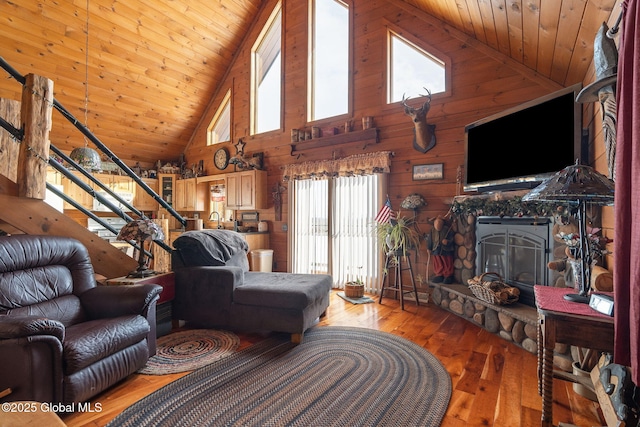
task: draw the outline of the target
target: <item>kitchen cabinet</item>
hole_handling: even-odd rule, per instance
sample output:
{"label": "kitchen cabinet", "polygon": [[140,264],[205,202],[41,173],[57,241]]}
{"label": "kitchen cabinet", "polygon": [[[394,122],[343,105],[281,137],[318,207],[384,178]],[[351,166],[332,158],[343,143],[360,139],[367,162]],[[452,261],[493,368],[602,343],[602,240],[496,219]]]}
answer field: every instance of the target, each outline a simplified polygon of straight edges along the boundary
{"label": "kitchen cabinet", "polygon": [[198,184],[196,178],[189,178],[175,181],[175,193],[174,191],[175,200],[174,209],[178,211],[204,211],[205,207],[208,185],[205,183]]}
{"label": "kitchen cabinet", "polygon": [[[91,210],[93,207],[93,198],[90,193],[85,191],[68,178],[62,175],[61,180],[64,194],[72,199],[86,209]],[[75,171],[72,174],[82,182],[92,187],[94,186],[90,183],[90,180],[79,172]],[[74,206],[64,201],[64,209],[77,209]]]}
{"label": "kitchen cabinet", "polygon": [[158,192],[161,197],[165,202],[173,207],[175,193],[175,185],[177,177],[177,174],[158,174],[158,178],[159,192]]}
{"label": "kitchen cabinet", "polygon": [[108,182],[108,187],[115,193],[127,193],[134,194],[136,185],[131,177],[127,176],[115,175],[110,175],[110,179]]}
{"label": "kitchen cabinet", "polygon": [[[133,181],[133,179],[128,176],[124,175],[98,174],[94,174],[94,177],[107,187],[114,193],[125,193],[134,194],[136,185]],[[100,187],[92,183],[91,186],[97,191],[104,191]]]}
{"label": "kitchen cabinet", "polygon": [[225,174],[226,187],[227,209],[243,210],[262,209],[266,208],[267,190],[267,171],[252,170],[248,171]]}
{"label": "kitchen cabinet", "polygon": [[[159,207],[159,203],[140,186],[136,184],[134,194],[133,204],[135,208],[141,211],[157,211]],[[153,191],[158,192],[158,179],[145,178],[141,178],[142,181],[150,187]]]}
{"label": "kitchen cabinet", "polygon": [[180,230],[170,230],[169,233],[168,239],[168,243],[172,248],[174,242],[182,233],[182,231]]}
{"label": "kitchen cabinet", "polygon": [[253,232],[251,233],[241,233],[242,237],[246,240],[249,247],[248,254],[248,259],[250,266],[250,271],[258,271],[254,263],[254,258],[251,254],[252,250],[263,249],[270,249],[270,240],[268,232]]}
{"label": "kitchen cabinet", "polygon": [[268,232],[254,232],[252,233],[240,233],[247,242],[249,247],[249,251],[256,249],[270,249],[270,240]]}
{"label": "kitchen cabinet", "polygon": [[173,200],[172,207],[177,211],[181,211],[186,210],[186,204],[187,204],[185,196],[186,194],[186,180],[176,180],[174,186]]}

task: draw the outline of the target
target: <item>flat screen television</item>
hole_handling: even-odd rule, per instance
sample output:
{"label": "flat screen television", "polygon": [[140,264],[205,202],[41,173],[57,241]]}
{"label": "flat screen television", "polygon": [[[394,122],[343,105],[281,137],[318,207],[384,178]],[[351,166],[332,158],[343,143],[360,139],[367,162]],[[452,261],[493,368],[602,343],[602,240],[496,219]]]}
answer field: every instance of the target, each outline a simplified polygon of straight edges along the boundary
{"label": "flat screen television", "polygon": [[481,192],[533,188],[545,179],[567,166],[574,164],[577,159],[584,163],[582,144],[582,105],[574,101],[581,88],[581,83],[566,88],[477,121],[465,127],[465,171],[464,190],[468,192]]}

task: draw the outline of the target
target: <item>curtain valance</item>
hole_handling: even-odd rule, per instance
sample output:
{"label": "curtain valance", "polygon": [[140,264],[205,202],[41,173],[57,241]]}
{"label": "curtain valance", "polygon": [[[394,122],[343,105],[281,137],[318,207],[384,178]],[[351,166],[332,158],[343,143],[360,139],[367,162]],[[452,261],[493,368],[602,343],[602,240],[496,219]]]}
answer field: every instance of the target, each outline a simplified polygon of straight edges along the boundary
{"label": "curtain valance", "polygon": [[338,176],[346,176],[365,175],[377,173],[389,173],[392,153],[387,151],[373,153],[361,154],[351,156],[340,159],[332,160],[311,161],[287,165],[283,167],[283,181],[303,179],[320,179]]}

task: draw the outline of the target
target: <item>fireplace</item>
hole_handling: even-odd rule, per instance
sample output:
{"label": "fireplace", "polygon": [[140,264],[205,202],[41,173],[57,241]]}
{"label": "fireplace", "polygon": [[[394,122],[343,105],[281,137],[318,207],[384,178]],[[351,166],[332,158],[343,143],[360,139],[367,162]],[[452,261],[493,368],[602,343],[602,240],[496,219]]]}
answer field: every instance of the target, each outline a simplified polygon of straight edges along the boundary
{"label": "fireplace", "polygon": [[552,218],[478,217],[476,224],[477,255],[476,260],[476,275],[486,272],[494,272],[499,274],[507,283],[520,289],[520,297],[519,302],[531,306],[535,306],[535,300],[533,290],[533,285],[552,285],[556,273],[547,268],[554,242],[552,232]]}

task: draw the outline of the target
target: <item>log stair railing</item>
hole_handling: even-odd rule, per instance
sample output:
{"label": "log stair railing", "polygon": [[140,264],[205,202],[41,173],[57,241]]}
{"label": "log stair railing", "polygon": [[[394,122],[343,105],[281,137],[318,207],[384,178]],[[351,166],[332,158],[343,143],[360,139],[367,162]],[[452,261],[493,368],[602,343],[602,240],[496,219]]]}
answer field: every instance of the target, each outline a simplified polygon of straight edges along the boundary
{"label": "log stair railing", "polygon": [[[0,99],[0,113],[8,115],[8,120],[0,116],[0,125],[7,133],[0,132],[0,142],[4,139],[3,147],[15,141],[19,146],[19,150],[8,150],[8,154],[0,152],[0,157],[5,165],[0,171],[0,204],[5,207],[0,210],[0,220],[23,233],[71,236],[81,241],[88,249],[97,273],[109,278],[125,275],[137,265],[134,259],[44,202],[47,188],[67,202],[73,205],[81,212],[111,230],[111,227],[94,214],[46,182],[46,164],[50,165],[126,221],[133,221],[131,217],[78,178],[59,162],[49,158],[49,149],[80,172],[98,187],[113,197],[138,217],[146,219],[143,213],[130,205],[92,175],[50,143],[49,134],[51,127],[51,107],[57,110],[90,140],[95,144],[98,149],[117,165],[135,182],[184,226],[187,221],[183,218],[53,97],[53,82],[43,77],[32,75],[22,76],[0,57],[0,66],[23,86],[22,102]],[[171,248],[162,241],[154,241],[165,251],[170,252]],[[23,123],[23,128],[17,129],[13,123]],[[135,242],[129,242],[139,250]],[[15,110],[19,108],[19,115]]]}

